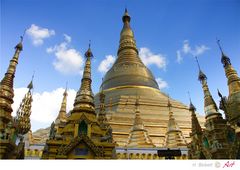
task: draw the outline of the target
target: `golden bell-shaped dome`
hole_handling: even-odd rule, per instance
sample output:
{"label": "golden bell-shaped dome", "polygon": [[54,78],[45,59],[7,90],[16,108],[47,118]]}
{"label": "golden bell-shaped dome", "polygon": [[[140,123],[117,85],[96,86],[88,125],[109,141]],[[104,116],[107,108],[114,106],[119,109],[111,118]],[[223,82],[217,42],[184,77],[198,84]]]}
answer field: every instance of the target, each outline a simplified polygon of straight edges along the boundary
{"label": "golden bell-shaped dome", "polygon": [[130,26],[130,17],[126,9],[125,12],[122,18],[124,24],[122,30],[120,34],[120,39],[118,53],[118,57],[112,67],[106,74],[103,81],[102,85],[102,89],[105,90],[111,88],[122,86],[146,86],[158,89],[158,85],[154,77],[151,72],[142,62],[138,55],[138,51],[136,45],[133,32]]}

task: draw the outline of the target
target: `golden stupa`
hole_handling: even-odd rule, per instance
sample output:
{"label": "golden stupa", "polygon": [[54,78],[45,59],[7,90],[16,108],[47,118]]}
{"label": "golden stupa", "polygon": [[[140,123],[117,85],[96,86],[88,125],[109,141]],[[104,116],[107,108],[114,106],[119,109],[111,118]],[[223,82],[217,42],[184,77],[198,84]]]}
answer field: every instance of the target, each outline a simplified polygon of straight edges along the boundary
{"label": "golden stupa", "polygon": [[[124,25],[120,35],[120,42],[118,52],[118,57],[114,64],[104,77],[99,93],[94,96],[91,89],[91,60],[92,54],[90,47],[85,54],[86,60],[80,89],[78,91],[74,103],[74,107],[67,116],[66,110],[67,102],[67,87],[63,95],[62,102],[59,113],[56,119],[52,124],[50,128],[40,129],[32,135],[30,121],[33,85],[32,80],[28,86],[28,92],[24,97],[17,112],[17,117],[12,117],[12,106],[14,93],[13,88],[15,73],[18,62],[19,55],[23,48],[22,43],[23,37],[21,37],[21,41],[15,48],[15,53],[10,63],[6,73],[0,83],[0,159],[39,159],[40,157],[44,159],[165,159],[187,159],[186,155],[190,159],[240,159],[240,141],[239,136],[240,128],[240,79],[236,71],[231,64],[230,58],[224,54],[218,40],[218,44],[222,53],[221,61],[223,65],[228,82],[229,94],[228,98],[223,96],[219,91],[218,94],[221,99],[219,108],[224,111],[226,118],[225,120],[219,111],[208,87],[206,75],[202,72],[198,62],[199,72],[199,80],[201,83],[204,96],[204,104],[205,118],[195,113],[195,108],[191,101],[189,107],[171,98],[160,91],[157,83],[152,73],[143,63],[139,57],[133,32],[130,26],[130,22],[131,18],[126,9],[122,18]],[[176,149],[180,149],[181,153],[175,154]],[[164,150],[169,151],[163,154]]]}
{"label": "golden stupa", "polygon": [[[151,71],[144,65],[139,56],[133,32],[130,26],[131,17],[129,15],[126,9],[122,19],[124,25],[120,34],[119,48],[117,54],[118,56],[116,61],[106,74],[100,87],[106,96],[105,101],[105,107],[108,120],[113,130],[113,138],[119,147],[127,146],[129,134],[134,123],[135,115],[135,109],[136,97],[138,97],[138,105],[139,113],[144,124],[145,129],[147,130],[153,144],[157,147],[164,147],[165,135],[168,128],[169,115],[168,100],[170,100],[172,112],[174,113],[174,117],[187,143],[191,141],[189,134],[191,131],[191,115],[187,106],[176,100],[172,99],[168,99],[167,95],[160,91],[157,83]],[[95,105],[98,111],[99,105],[99,92],[95,97]],[[204,117],[198,115],[198,119],[202,127],[204,123]]]}
{"label": "golden stupa", "polygon": [[[186,145],[180,147],[179,142],[189,143],[191,140],[190,136],[191,128],[191,114],[189,111],[189,107],[176,100],[169,98],[169,96],[160,91],[157,83],[151,71],[144,65],[139,56],[133,32],[130,26],[131,17],[129,15],[127,9],[122,17],[123,27],[120,36],[119,48],[117,53],[118,57],[113,65],[106,74],[100,88],[100,92],[95,95],[94,100],[97,116],[99,121],[106,121],[110,124],[112,131],[113,141],[116,142],[116,151],[119,159],[137,159],[137,154],[148,154],[147,159],[157,159],[157,152],[158,148],[183,148],[187,149]],[[45,144],[46,137],[49,133],[49,128],[45,129],[40,129],[32,134],[33,139],[38,139],[38,141],[32,142],[32,146],[41,144]],[[171,113],[174,114],[174,121],[178,126],[177,131],[169,131],[172,119],[169,119],[169,101],[171,104]],[[205,117],[197,115],[200,124],[203,128],[205,119]],[[103,104],[101,98],[102,94],[104,94],[104,116],[106,115],[106,118],[102,115]],[[172,139],[172,136],[180,135],[181,141]],[[128,150],[130,156],[127,156],[126,149]],[[141,153],[134,153],[139,151],[141,147]],[[171,142],[171,146],[165,144]],[[45,136],[40,140],[41,136]],[[42,150],[42,146],[38,149]],[[147,152],[151,152],[150,156]]]}

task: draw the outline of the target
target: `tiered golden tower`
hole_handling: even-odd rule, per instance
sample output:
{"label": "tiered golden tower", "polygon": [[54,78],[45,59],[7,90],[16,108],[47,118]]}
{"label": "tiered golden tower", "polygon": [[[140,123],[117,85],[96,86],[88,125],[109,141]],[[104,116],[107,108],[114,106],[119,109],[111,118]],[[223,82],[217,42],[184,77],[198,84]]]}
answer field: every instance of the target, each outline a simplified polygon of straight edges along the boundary
{"label": "tiered golden tower", "polygon": [[142,120],[140,115],[139,106],[139,101],[138,97],[135,104],[136,107],[135,116],[133,125],[129,134],[128,143],[127,141],[126,147],[131,148],[154,148],[155,146],[150,138],[148,134],[148,132],[145,128]]}
{"label": "tiered golden tower", "polygon": [[213,99],[208,87],[206,75],[201,71],[199,64],[198,63],[199,69],[199,74],[198,78],[202,85],[204,96],[204,105],[205,117],[206,121],[205,124],[205,128],[203,131],[201,128],[198,121],[195,116],[195,109],[191,102],[190,105],[190,109],[189,109],[192,113],[192,133],[189,135],[192,137],[192,141],[189,145],[189,158],[192,159],[235,159],[239,153],[238,154],[239,144],[239,138],[238,140],[236,129],[232,128],[227,121],[228,120],[223,119],[221,113],[219,113],[218,109],[214,100]]}
{"label": "tiered golden tower", "polygon": [[228,81],[228,84],[229,94],[226,102],[222,100],[223,109],[227,118],[229,122],[233,127],[237,128],[237,131],[240,132],[240,128],[239,130],[240,124],[240,79],[235,69],[233,68],[229,57],[226,56],[223,51],[221,46],[220,45],[219,40],[217,41],[222,54],[221,61],[223,65],[226,77]]}
{"label": "tiered golden tower", "polygon": [[33,87],[31,82],[28,86],[29,90],[23,99],[17,112],[17,116],[13,118],[12,115],[12,111],[13,111],[11,106],[13,102],[14,92],[13,87],[14,83],[14,79],[20,53],[22,51],[23,47],[22,43],[23,37],[21,37],[21,41],[16,45],[15,49],[15,53],[3,78],[0,83],[0,159],[24,159],[24,148],[23,135],[29,131],[31,127],[30,121],[31,107],[32,97],[31,90]]}
{"label": "tiered golden tower", "polygon": [[67,105],[67,88],[66,88],[63,94],[63,97],[60,110],[58,115],[54,123],[55,128],[56,130],[56,134],[59,134],[67,121],[66,111]]}
{"label": "tiered golden tower", "polygon": [[171,109],[172,106],[169,99],[168,103],[169,111],[169,116],[168,125],[165,137],[165,142],[164,146],[167,148],[186,148],[187,146],[186,140],[185,139],[182,133],[182,132],[179,127],[175,120],[173,113]]}
{"label": "tiered golden tower", "polygon": [[[114,153],[115,145],[111,139],[111,127],[106,127],[101,125],[97,119],[97,116],[95,112],[95,107],[93,101],[94,100],[93,95],[91,88],[91,57],[93,57],[91,50],[89,45],[89,48],[85,54],[86,60],[83,75],[81,82],[81,86],[76,96],[74,103],[74,107],[72,111],[70,116],[66,119],[66,123],[62,121],[62,127],[56,126],[57,122],[52,124],[50,132],[49,138],[46,142],[46,145],[43,152],[43,159],[113,159],[115,154]],[[59,115],[59,119],[65,115],[66,103],[66,98],[67,94],[65,91],[61,109]]]}

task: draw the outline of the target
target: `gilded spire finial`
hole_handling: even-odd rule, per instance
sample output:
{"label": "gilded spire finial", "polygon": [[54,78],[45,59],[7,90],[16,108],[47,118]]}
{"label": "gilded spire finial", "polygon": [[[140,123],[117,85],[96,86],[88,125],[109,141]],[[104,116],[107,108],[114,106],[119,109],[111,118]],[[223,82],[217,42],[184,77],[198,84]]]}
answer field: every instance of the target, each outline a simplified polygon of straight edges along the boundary
{"label": "gilded spire finial", "polygon": [[217,38],[217,43],[222,54],[222,56],[221,61],[224,67],[229,66],[227,65],[231,65],[231,63],[230,58],[225,55],[222,48],[220,44],[220,40],[218,39]]}
{"label": "gilded spire finial", "polygon": [[124,23],[128,22],[129,23],[131,19],[131,17],[129,16],[127,8],[125,8],[124,14],[122,18],[122,20]]}
{"label": "gilded spire finial", "polygon": [[34,70],[31,81],[27,87],[29,90],[33,89],[33,81],[35,72]]}
{"label": "gilded spire finial", "polygon": [[93,55],[91,51],[91,40],[89,40],[89,45],[88,49],[85,54],[85,57],[89,58],[93,57]]}
{"label": "gilded spire finial", "polygon": [[192,111],[196,111],[196,109],[194,105],[192,103],[190,93],[188,90],[188,94],[190,103],[189,110]]}
{"label": "gilded spire finial", "polygon": [[200,67],[200,66],[197,56],[195,56],[196,61],[198,66],[199,72],[198,80],[202,82],[202,81],[207,79],[206,75],[203,73]]}
{"label": "gilded spire finial", "polygon": [[22,46],[23,39],[25,35],[26,29],[25,29],[23,34],[24,35],[20,36],[20,41],[15,47],[16,50],[22,51],[23,49],[23,44]]}
{"label": "gilded spire finial", "polygon": [[128,15],[128,11],[126,6],[125,9],[124,15],[128,16],[126,15]]}

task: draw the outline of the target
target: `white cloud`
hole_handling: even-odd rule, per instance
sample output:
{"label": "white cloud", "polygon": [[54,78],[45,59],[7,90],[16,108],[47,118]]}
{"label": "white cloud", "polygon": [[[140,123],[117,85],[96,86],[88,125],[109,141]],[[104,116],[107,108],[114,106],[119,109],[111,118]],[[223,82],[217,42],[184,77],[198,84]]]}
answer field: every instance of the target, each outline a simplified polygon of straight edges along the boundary
{"label": "white cloud", "polygon": [[71,37],[69,35],[65,34],[63,34],[64,36],[65,41],[69,43],[71,42]]}
{"label": "white cloud", "polygon": [[195,48],[192,48],[188,40],[184,40],[183,43],[183,45],[181,49],[179,51],[178,49],[176,53],[177,55],[177,59],[176,59],[179,64],[182,62],[183,58],[182,54],[187,55],[198,56],[204,53],[208,50],[211,49],[205,45],[196,45]]}
{"label": "white cloud", "polygon": [[192,51],[188,40],[184,40],[182,50],[185,54],[191,53],[191,51]]}
{"label": "white cloud", "polygon": [[[31,120],[35,122],[40,124],[45,123],[50,125],[52,121],[54,121],[56,118],[60,109],[63,96],[63,94],[65,90],[64,88],[57,88],[56,90],[50,91],[46,91],[42,93],[38,93],[34,92],[33,97],[32,107]],[[22,99],[26,93],[28,89],[26,88],[18,88],[14,89],[14,103],[12,107],[13,107],[13,115],[15,116],[18,108]],[[74,100],[76,95],[76,91],[72,89],[68,89],[67,104],[67,112],[71,110],[73,107]],[[38,124],[32,124],[32,129],[36,129],[36,127],[39,127]]]}
{"label": "white cloud", "polygon": [[83,70],[83,66],[84,62],[83,63],[83,58],[80,52],[73,48],[71,48],[70,49],[69,44],[71,41],[71,37],[65,34],[64,35],[64,39],[65,41],[59,44],[54,46],[55,47],[50,47],[46,49],[47,53],[54,53],[55,57],[56,55],[56,59],[53,63],[55,69],[60,72],[64,74],[74,74],[78,73],[81,74]]}
{"label": "white cloud", "polygon": [[183,58],[182,58],[180,50],[177,50],[176,54],[177,52],[177,62],[180,64],[182,62]]}
{"label": "white cloud", "polygon": [[210,48],[204,45],[200,45],[202,46],[196,46],[195,50],[193,51],[193,55],[200,55],[204,53],[205,51],[210,49]]}
{"label": "white cloud", "polygon": [[156,78],[157,84],[158,82],[159,89],[168,88],[168,83],[160,78]]}
{"label": "white cloud", "polygon": [[28,28],[26,32],[28,36],[32,39],[33,43],[33,45],[38,46],[43,44],[44,42],[43,40],[52,36],[55,35],[55,31],[53,30],[52,30],[45,28],[40,27],[34,24],[32,24],[30,28]]}
{"label": "white cloud", "polygon": [[103,73],[106,73],[110,68],[116,59],[116,57],[112,55],[109,55],[105,56],[105,59],[101,61],[101,62],[98,68],[98,72],[99,71]]}
{"label": "white cloud", "polygon": [[157,66],[158,68],[163,69],[165,70],[166,68],[166,59],[164,55],[160,54],[155,54],[150,51],[151,50],[145,47],[141,47],[143,48],[140,48],[139,55],[143,62],[146,66],[151,65],[153,64]]}

